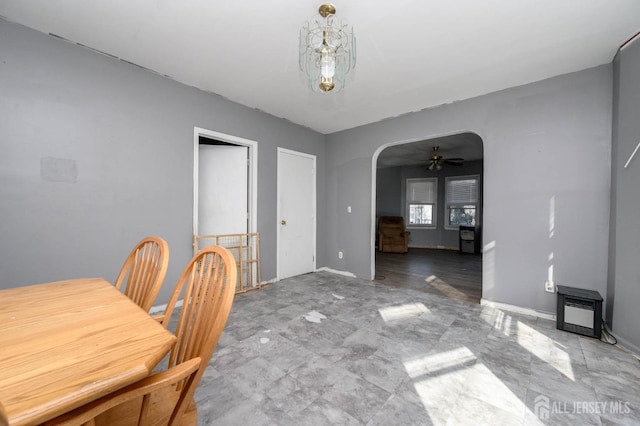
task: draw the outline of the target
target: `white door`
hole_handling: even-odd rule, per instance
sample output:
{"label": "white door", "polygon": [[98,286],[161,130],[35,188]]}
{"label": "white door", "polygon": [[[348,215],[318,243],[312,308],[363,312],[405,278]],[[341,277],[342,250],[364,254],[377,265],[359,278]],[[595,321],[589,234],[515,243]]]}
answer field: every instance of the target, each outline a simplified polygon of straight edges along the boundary
{"label": "white door", "polygon": [[247,165],[248,147],[244,146],[199,144],[199,152],[198,167],[199,173],[198,180],[198,235],[212,235],[246,233],[248,222],[248,172]]}
{"label": "white door", "polygon": [[316,197],[315,156],[278,148],[277,182],[278,204],[278,280],[314,271],[315,267]]}

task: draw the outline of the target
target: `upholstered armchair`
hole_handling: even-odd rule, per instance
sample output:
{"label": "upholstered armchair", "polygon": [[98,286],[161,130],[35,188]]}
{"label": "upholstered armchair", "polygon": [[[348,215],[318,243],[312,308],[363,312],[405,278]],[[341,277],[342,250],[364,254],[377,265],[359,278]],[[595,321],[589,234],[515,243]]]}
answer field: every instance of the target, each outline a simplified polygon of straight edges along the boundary
{"label": "upholstered armchair", "polygon": [[383,216],[379,218],[378,227],[378,247],[379,251],[383,252],[408,253],[408,236],[411,233],[405,230],[404,221],[404,217],[388,216]]}

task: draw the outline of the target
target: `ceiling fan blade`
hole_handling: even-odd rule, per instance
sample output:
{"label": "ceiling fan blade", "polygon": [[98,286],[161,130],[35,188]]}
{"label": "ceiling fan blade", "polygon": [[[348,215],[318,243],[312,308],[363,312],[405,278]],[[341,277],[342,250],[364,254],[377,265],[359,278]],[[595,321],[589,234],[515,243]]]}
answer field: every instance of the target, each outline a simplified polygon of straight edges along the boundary
{"label": "ceiling fan blade", "polygon": [[449,165],[456,166],[462,166],[463,164],[462,162],[449,160],[445,160],[444,162]]}
{"label": "ceiling fan blade", "polygon": [[465,160],[462,158],[446,158],[446,161],[458,162],[462,162]]}

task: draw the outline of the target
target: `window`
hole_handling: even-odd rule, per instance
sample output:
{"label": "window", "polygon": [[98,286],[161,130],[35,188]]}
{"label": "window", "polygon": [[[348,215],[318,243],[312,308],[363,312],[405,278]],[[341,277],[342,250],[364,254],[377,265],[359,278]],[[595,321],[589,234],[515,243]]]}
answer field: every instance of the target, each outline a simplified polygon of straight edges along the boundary
{"label": "window", "polygon": [[437,189],[437,178],[426,178],[422,179],[407,179],[406,183],[407,221],[408,226],[412,226],[435,227],[436,223]]}
{"label": "window", "polygon": [[476,224],[479,199],[478,191],[479,183],[479,175],[472,176],[446,177],[446,187],[445,185],[446,199],[447,221],[446,226],[449,228],[456,228],[461,225],[470,226],[475,226]]}

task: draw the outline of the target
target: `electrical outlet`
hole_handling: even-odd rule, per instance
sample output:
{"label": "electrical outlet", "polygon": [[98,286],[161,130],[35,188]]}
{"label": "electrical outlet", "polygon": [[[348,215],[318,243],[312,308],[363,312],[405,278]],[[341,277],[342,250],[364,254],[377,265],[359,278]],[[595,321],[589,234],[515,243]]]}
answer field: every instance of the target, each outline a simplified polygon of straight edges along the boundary
{"label": "electrical outlet", "polygon": [[343,253],[344,252],[340,251],[338,253],[338,259],[343,259]]}
{"label": "electrical outlet", "polygon": [[545,291],[551,293],[555,293],[555,283],[552,281],[546,281],[545,284]]}

